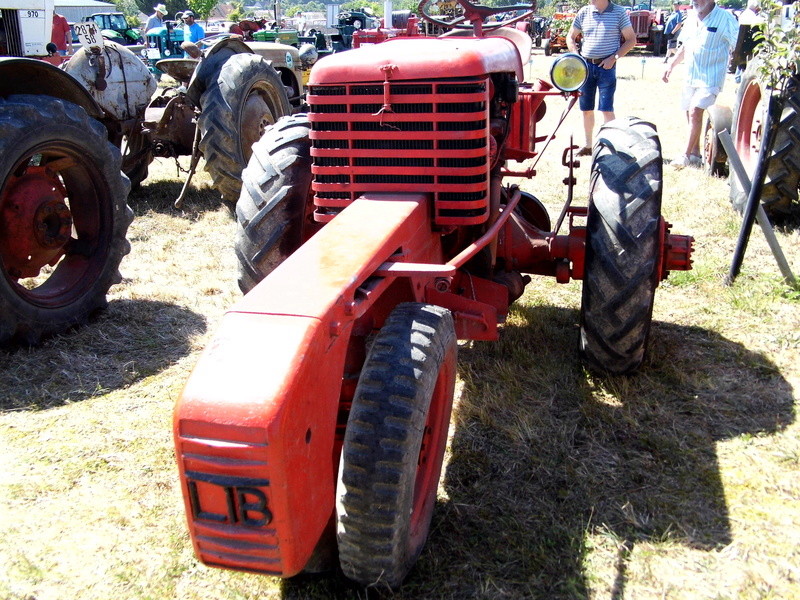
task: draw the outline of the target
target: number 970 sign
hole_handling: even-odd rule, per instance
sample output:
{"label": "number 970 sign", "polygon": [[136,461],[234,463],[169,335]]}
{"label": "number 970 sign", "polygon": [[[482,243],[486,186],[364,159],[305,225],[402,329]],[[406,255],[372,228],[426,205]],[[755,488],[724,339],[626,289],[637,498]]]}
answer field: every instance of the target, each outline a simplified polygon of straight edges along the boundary
{"label": "number 970 sign", "polygon": [[93,46],[102,48],[104,45],[104,40],[100,33],[97,24],[93,21],[87,21],[74,24],[74,30],[78,37],[83,47],[88,48]]}

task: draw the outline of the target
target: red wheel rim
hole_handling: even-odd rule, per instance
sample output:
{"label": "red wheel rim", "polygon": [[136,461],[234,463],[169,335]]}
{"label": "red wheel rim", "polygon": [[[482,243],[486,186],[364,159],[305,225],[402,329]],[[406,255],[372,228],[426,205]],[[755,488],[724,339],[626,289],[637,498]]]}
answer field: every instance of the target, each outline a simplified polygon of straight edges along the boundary
{"label": "red wheel rim", "polygon": [[761,89],[756,81],[751,81],[744,91],[737,118],[735,143],[737,151],[748,173],[752,173],[758,158],[762,134],[762,120],[763,110]]}
{"label": "red wheel rim", "polygon": [[103,177],[86,156],[85,150],[65,141],[52,141],[37,146],[23,153],[10,170],[0,190],[0,272],[10,288],[26,302],[45,308],[55,308],[75,302],[96,280],[105,265],[112,215],[103,207],[101,187],[105,184]]}
{"label": "red wheel rim", "polygon": [[449,352],[444,359],[436,381],[424,429],[422,442],[418,459],[410,526],[410,544],[413,549],[422,544],[427,536],[429,520],[432,513],[447,440],[452,403],[456,368],[456,360],[453,352]]}

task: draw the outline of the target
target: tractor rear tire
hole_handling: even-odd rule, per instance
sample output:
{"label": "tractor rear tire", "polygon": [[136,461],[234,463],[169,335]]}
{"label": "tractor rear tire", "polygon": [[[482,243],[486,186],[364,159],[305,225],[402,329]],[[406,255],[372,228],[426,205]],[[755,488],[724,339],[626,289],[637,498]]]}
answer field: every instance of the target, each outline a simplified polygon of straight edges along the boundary
{"label": "tractor rear tire", "polygon": [[119,266],[122,259],[131,249],[125,235],[134,215],[126,203],[129,187],[128,179],[121,171],[121,153],[108,139],[106,129],[78,106],[60,99],[41,95],[16,95],[0,100],[0,183],[0,346],[37,344],[43,339],[87,322],[91,314],[107,305],[106,294],[112,285],[121,281]]}
{"label": "tractor rear tire", "polygon": [[252,153],[252,145],[261,138],[265,131],[281,117],[290,114],[291,108],[285,88],[279,75],[264,58],[258,55],[242,53],[233,55],[223,64],[215,81],[211,81],[201,97],[201,114],[197,123],[201,133],[200,148],[205,160],[205,168],[223,199],[233,204],[238,201],[241,188],[241,174]]}
{"label": "tractor rear tire", "polygon": [[[766,177],[762,191],[761,201],[767,214],[772,217],[787,216],[798,201],[798,187],[800,183],[800,76],[796,76],[787,82],[784,106],[772,151],[768,160]],[[748,174],[752,178],[759,159],[764,109],[769,91],[758,79],[758,59],[749,63],[743,75],[737,94],[737,99],[733,115],[733,137],[737,152]],[[735,173],[730,173],[730,198],[734,209],[742,213],[746,204],[747,196]]]}
{"label": "tractor rear tire", "polygon": [[600,131],[593,155],[589,209],[587,222],[585,268],[581,312],[580,352],[589,369],[619,375],[630,372],[640,365],[644,357],[650,328],[659,264],[662,181],[662,160],[660,143],[653,125],[633,118],[615,120],[604,125]]}
{"label": "tractor rear tire", "polygon": [[316,229],[313,220],[313,203],[309,132],[310,124],[305,113],[280,119],[254,146],[248,166],[243,172],[241,196],[236,208],[238,227],[234,248],[239,261],[239,287],[245,294],[304,243]]}
{"label": "tractor rear tire", "polygon": [[703,136],[703,166],[706,173],[711,176],[722,177],[727,176],[727,156],[718,134],[725,130],[730,131],[732,120],[732,114],[729,108],[715,105],[708,108]]}
{"label": "tractor rear tire", "polygon": [[337,491],[337,533],[340,565],[346,576],[366,586],[397,587],[402,583],[421,552],[428,535],[445,451],[455,382],[457,346],[452,316],[448,310],[437,306],[406,302],[395,308],[377,335],[369,352],[360,376],[346,427]]}

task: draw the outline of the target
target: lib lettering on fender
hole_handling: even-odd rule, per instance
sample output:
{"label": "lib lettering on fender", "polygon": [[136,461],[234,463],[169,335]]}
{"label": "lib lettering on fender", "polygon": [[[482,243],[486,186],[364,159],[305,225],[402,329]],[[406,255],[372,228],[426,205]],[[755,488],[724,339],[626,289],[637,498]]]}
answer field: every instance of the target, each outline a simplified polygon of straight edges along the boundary
{"label": "lib lettering on fender", "polygon": [[[268,507],[267,494],[259,488],[269,486],[269,480],[217,475],[186,471],[186,478],[193,518],[231,525],[242,525],[250,527],[266,527],[272,520],[273,516]],[[198,487],[199,483],[218,487],[224,495],[226,503],[226,513],[212,512],[203,508]]]}

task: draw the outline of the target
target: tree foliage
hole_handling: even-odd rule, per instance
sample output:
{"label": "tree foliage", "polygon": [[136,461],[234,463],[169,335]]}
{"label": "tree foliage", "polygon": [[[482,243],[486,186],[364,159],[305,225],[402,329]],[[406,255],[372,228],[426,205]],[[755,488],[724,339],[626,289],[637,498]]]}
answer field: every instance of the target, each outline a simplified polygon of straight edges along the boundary
{"label": "tree foliage", "polygon": [[761,76],[774,89],[778,88],[780,83],[793,75],[800,73],[800,10],[795,10],[793,17],[786,20],[781,19],[783,4],[775,0],[760,0],[761,14],[766,15],[760,31],[754,36],[761,41],[759,48],[759,56],[762,61],[761,66]]}
{"label": "tree foliage", "polygon": [[212,10],[216,7],[220,0],[188,0],[188,6],[197,16],[199,20],[207,20]]}

